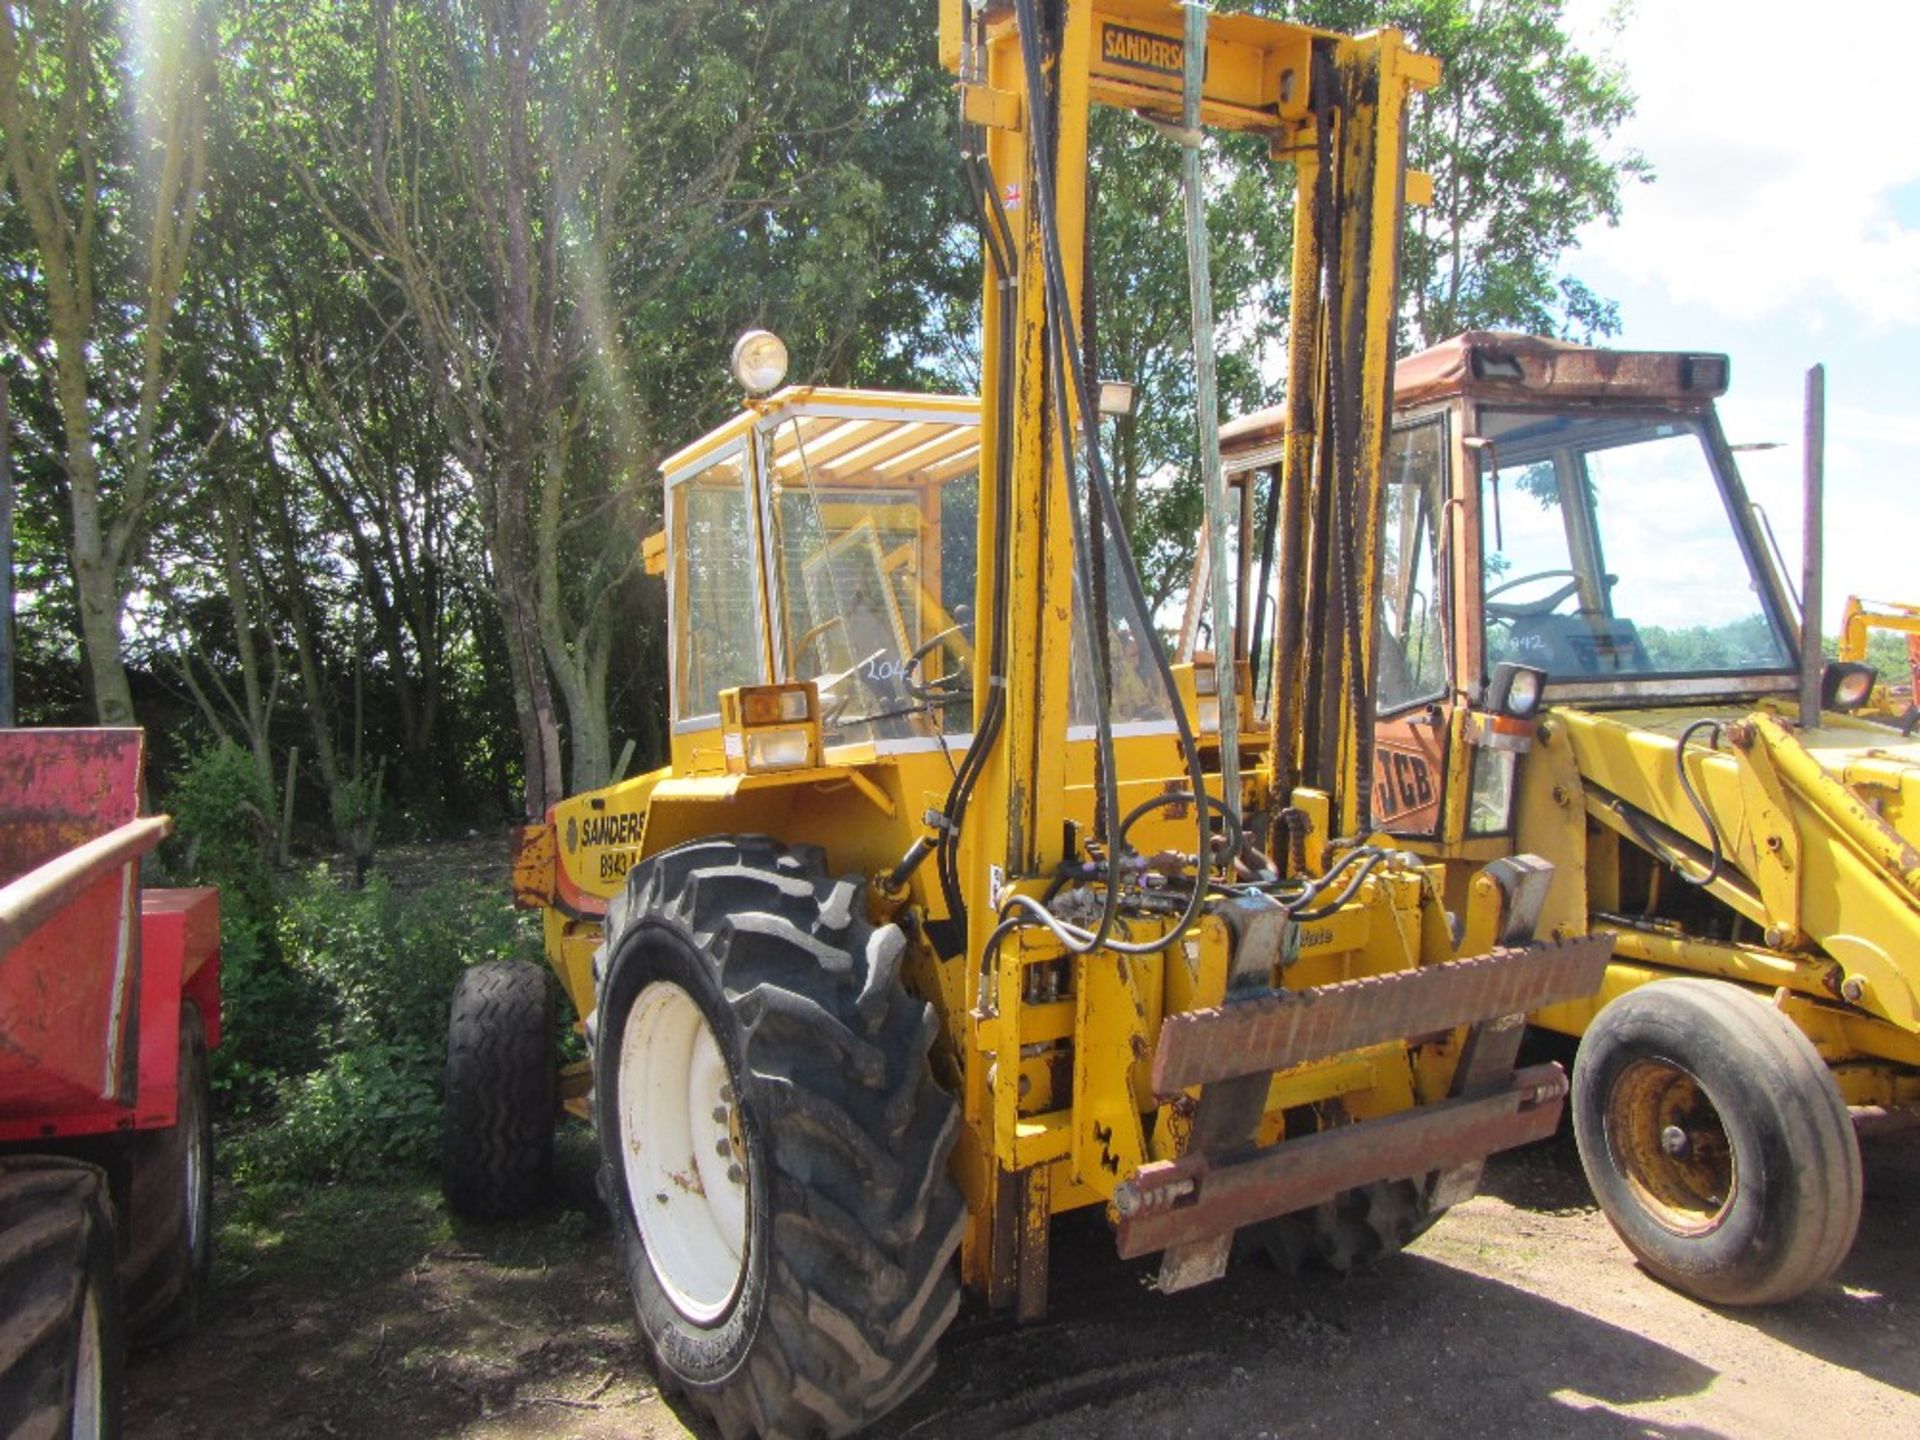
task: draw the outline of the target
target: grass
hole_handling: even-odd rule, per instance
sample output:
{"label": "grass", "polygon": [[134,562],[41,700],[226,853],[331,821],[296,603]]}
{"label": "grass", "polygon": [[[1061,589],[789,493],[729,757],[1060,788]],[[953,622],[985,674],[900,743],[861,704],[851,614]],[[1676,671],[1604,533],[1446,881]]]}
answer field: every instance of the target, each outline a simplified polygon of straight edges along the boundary
{"label": "grass", "polygon": [[301,1281],[328,1276],[348,1281],[392,1273],[407,1268],[432,1248],[455,1242],[453,1225],[431,1179],[396,1179],[386,1181],[313,1186],[282,1182],[257,1184],[222,1198],[231,1202],[217,1223],[216,1248],[225,1279]]}

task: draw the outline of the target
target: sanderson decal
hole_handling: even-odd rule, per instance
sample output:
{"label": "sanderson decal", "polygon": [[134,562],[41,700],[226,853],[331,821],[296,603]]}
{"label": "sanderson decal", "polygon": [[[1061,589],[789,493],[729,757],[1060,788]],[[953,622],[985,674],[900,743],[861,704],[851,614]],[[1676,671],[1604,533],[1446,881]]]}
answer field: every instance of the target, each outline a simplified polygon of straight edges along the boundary
{"label": "sanderson decal", "polygon": [[1178,77],[1184,73],[1184,45],[1182,41],[1109,23],[1104,26],[1101,41],[1101,58],[1107,63]]}
{"label": "sanderson decal", "polygon": [[579,840],[583,846],[630,846],[639,843],[644,827],[644,812],[589,816],[580,824]]}

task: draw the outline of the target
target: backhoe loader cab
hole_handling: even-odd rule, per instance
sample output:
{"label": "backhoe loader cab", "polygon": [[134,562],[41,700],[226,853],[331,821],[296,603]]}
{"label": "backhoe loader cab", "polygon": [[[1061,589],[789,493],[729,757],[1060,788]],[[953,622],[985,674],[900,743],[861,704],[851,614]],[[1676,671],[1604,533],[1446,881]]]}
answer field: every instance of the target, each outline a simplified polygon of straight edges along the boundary
{"label": "backhoe loader cab", "polygon": [[[1714,354],[1621,354],[1521,336],[1470,334],[1402,362],[1396,372],[1396,440],[1409,461],[1402,488],[1418,486],[1417,471],[1430,466],[1456,517],[1461,623],[1454,627],[1455,683],[1470,696],[1484,697],[1503,663],[1543,673],[1544,700],[1610,706],[1753,699],[1796,691],[1799,670],[1792,617],[1718,425],[1712,402],[1726,389],[1728,359]],[[1419,536],[1438,554],[1436,527]]]}
{"label": "backhoe loader cab", "polygon": [[[1463,904],[1493,856],[1526,852],[1554,865],[1539,921],[1545,934],[1605,936],[1613,955],[1596,996],[1535,1009],[1534,1025],[1579,1038],[1572,1105],[1584,1166],[1609,1218],[1652,1273],[1719,1304],[1783,1300],[1826,1278],[1847,1254],[1857,1222],[1862,1181],[1849,1109],[1920,1103],[1920,744],[1852,713],[1870,690],[1830,666],[1817,725],[1801,723],[1798,615],[1715,417],[1730,368],[1724,355],[1605,351],[1515,335],[1471,333],[1400,362],[1381,490],[1371,818],[1384,836],[1444,868],[1448,896]],[[1225,427],[1222,445],[1247,494],[1269,494],[1278,416],[1270,411]],[[1233,584],[1262,593],[1264,530],[1244,525]],[[1266,645],[1258,602],[1235,653]]]}

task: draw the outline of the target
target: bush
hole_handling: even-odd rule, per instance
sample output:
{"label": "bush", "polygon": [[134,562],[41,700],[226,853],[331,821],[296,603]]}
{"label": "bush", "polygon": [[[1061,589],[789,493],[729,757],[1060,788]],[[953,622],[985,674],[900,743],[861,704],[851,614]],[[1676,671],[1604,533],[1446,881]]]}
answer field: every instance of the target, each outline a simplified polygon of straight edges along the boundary
{"label": "bush", "polygon": [[249,753],[237,744],[221,740],[192,753],[164,802],[176,821],[176,832],[166,851],[169,872],[183,884],[216,886],[221,893],[223,1041],[212,1057],[214,1085],[228,1114],[246,1115],[268,1099],[275,1079],[317,1066],[323,1053],[319,1041],[326,1008],[321,991],[284,962],[277,941],[282,887],[270,860],[272,798]]}
{"label": "bush", "polygon": [[385,877],[375,875],[364,889],[350,890],[321,868],[292,886],[284,902],[276,941],[291,968],[325,1001],[318,1064],[275,1085],[276,1121],[239,1139],[235,1166],[243,1179],[364,1179],[398,1167],[427,1167],[435,1161],[440,1141],[440,1093],[448,999],[460,973],[470,963],[527,954],[530,936],[500,889],[469,880],[445,881],[413,894],[396,891]]}
{"label": "bush", "polygon": [[438,1065],[429,1047],[415,1043],[377,1044],[334,1052],[319,1070],[282,1080],[277,1088],[277,1113],[272,1123],[242,1134],[233,1150],[236,1175],[246,1184],[262,1180],[313,1181],[340,1179],[365,1180],[400,1170],[423,1170],[434,1164],[439,1151],[441,1106],[437,1090]]}

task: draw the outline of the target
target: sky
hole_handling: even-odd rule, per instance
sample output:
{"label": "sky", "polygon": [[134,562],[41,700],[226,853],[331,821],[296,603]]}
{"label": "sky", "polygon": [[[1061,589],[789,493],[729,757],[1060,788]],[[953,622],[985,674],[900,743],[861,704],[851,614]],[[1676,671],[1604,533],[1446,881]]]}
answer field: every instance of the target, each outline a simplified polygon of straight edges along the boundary
{"label": "sky", "polygon": [[1603,29],[1616,0],[1568,0],[1572,31],[1622,63],[1638,106],[1615,140],[1642,153],[1658,178],[1628,188],[1619,225],[1591,225],[1563,267],[1620,304],[1621,333],[1605,343],[1631,348],[1721,351],[1731,356],[1731,390],[1719,408],[1734,446],[1780,442],[1782,447],[1738,456],[1751,497],[1764,505],[1798,583],[1801,546],[1802,417],[1808,367],[1827,367],[1824,619],[1831,633],[1847,595],[1920,602],[1920,139],[1916,139],[1913,55],[1920,52],[1920,4],[1912,0],[1830,0],[1816,8],[1774,0],[1638,0],[1619,35]]}

